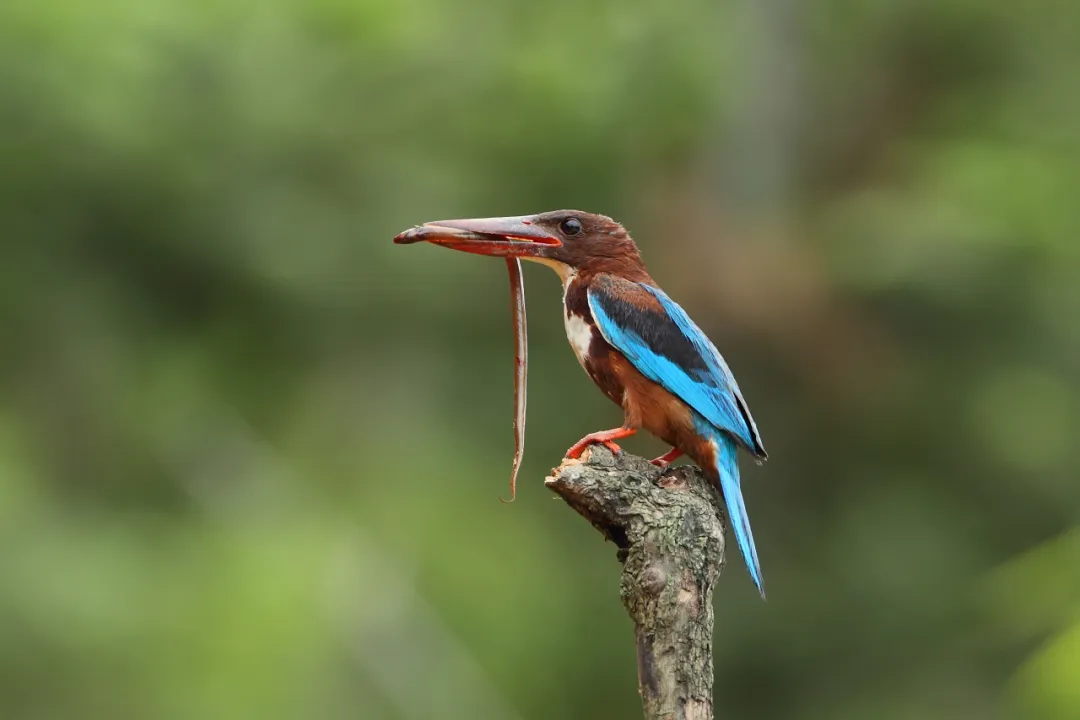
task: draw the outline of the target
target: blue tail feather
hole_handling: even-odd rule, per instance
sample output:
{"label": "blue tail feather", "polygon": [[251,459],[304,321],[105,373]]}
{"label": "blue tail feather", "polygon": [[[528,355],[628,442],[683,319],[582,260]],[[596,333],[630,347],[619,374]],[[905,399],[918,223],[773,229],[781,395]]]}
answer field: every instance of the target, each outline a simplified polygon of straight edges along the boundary
{"label": "blue tail feather", "polygon": [[717,469],[730,523],[745,563],[763,599],[765,598],[765,593],[760,565],[741,489],[736,443],[725,434],[710,428],[709,436],[717,443]]}

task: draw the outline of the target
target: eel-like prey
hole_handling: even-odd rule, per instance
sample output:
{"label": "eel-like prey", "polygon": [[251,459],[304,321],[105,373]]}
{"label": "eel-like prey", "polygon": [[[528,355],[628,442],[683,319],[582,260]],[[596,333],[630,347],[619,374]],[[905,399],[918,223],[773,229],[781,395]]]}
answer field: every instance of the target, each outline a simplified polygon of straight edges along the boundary
{"label": "eel-like prey", "polygon": [[515,451],[510,482],[510,500],[500,500],[511,503],[516,497],[516,480],[523,459],[525,435],[527,375],[527,332],[525,299],[522,272],[520,262],[517,258],[507,257],[506,262],[509,273],[511,294],[510,304],[514,331],[515,357],[514,380],[514,415]]}

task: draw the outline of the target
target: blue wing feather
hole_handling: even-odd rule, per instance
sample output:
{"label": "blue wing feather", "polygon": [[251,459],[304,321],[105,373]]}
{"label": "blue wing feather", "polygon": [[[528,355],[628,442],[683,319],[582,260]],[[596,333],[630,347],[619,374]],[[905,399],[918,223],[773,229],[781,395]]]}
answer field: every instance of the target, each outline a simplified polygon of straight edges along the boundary
{"label": "blue wing feather", "polygon": [[[590,284],[588,295],[589,306],[600,332],[609,343],[621,352],[644,375],[679,397],[715,427],[728,433],[758,457],[767,458],[760,436],[732,373],[714,345],[678,304],[658,288],[610,276],[600,276]],[[659,304],[663,312],[657,312],[625,298],[647,291]]]}
{"label": "blue wing feather", "polygon": [[[680,398],[694,410],[697,431],[713,442],[716,448],[716,471],[737,543],[754,582],[764,599],[765,593],[761,569],[741,489],[736,443],[742,444],[760,458],[767,458],[758,431],[729,368],[714,346],[679,305],[657,288],[608,275],[592,279],[588,291],[589,307],[602,336],[625,356],[644,375]],[[642,293],[648,293],[656,302],[651,302]]]}

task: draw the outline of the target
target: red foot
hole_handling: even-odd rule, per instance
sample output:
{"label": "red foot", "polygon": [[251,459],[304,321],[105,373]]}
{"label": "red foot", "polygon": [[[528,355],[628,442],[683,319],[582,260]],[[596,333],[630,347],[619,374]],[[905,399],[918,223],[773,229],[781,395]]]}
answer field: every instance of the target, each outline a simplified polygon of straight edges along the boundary
{"label": "red foot", "polygon": [[649,461],[654,465],[658,466],[662,469],[666,468],[669,464],[683,455],[683,451],[677,448],[673,448],[669,452],[662,456]]}
{"label": "red foot", "polygon": [[578,459],[589,445],[597,443],[603,444],[616,453],[621,452],[621,448],[612,441],[636,434],[637,428],[620,428],[592,433],[586,436],[573,445],[566,453],[566,457],[572,459]]}

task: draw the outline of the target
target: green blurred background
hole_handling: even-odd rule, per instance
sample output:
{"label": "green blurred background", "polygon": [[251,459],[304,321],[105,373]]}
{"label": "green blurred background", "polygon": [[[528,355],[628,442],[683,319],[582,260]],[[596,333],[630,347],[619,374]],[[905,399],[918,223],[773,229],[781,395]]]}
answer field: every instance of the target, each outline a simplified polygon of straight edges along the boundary
{"label": "green blurred background", "polygon": [[[774,0],[646,2],[366,0],[5,0],[0,7],[0,714],[6,720],[638,718],[632,628],[619,603],[616,551],[541,485],[570,443],[622,417],[579,370],[562,332],[557,278],[541,266],[526,267],[532,341],[528,445],[517,504],[502,505],[512,453],[512,341],[503,263],[426,246],[394,247],[393,234],[425,220],[579,208],[616,216],[633,232],[655,277],[708,332],[736,371],[773,459],[762,468],[745,461],[745,488],[771,599],[762,604],[736,557],[716,588],[716,694],[720,717],[778,719],[1080,719],[1080,5],[1060,2]],[[665,450],[653,438],[625,444],[643,455]]]}

